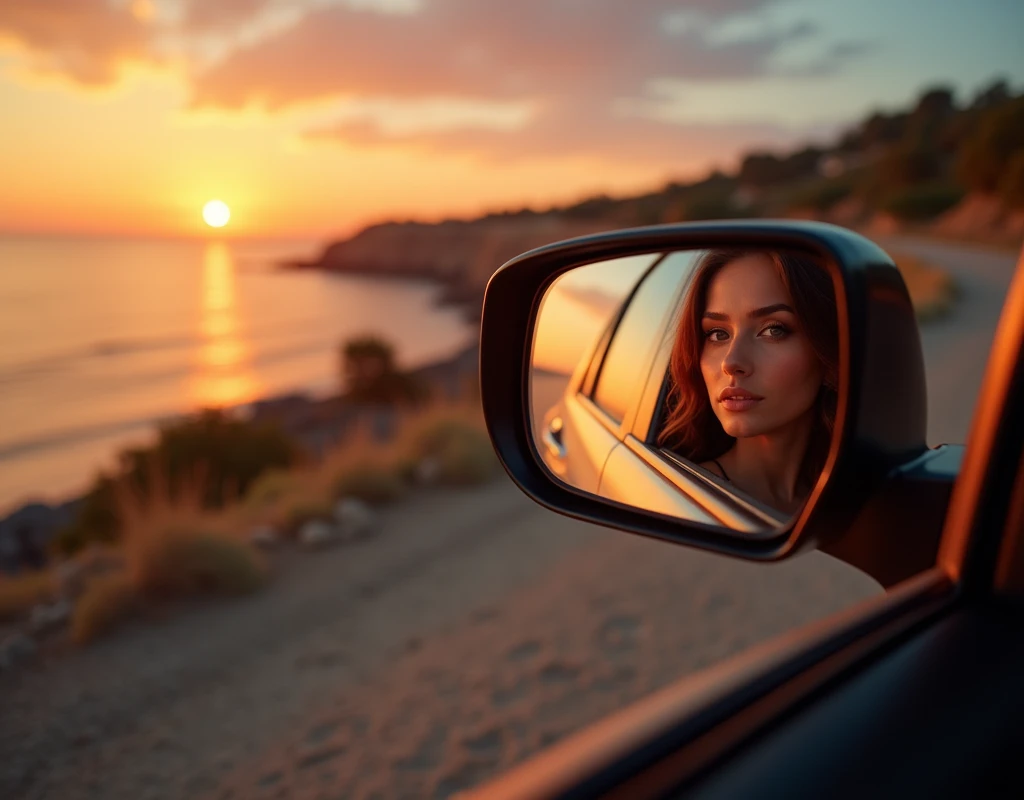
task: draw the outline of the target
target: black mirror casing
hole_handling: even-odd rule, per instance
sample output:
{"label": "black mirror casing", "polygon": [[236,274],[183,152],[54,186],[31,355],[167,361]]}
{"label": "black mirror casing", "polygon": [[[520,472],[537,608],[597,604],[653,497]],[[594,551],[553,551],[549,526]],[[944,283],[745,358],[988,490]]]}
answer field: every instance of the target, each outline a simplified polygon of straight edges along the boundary
{"label": "black mirror casing", "polygon": [[[847,229],[821,223],[797,221],[731,221],[666,225],[615,231],[564,241],[526,252],[502,266],[491,278],[486,288],[481,325],[480,372],[482,404],[490,437],[505,470],[527,495],[546,507],[575,518],[728,555],[757,560],[776,560],[811,547],[826,549],[843,535],[888,475],[926,454],[926,393],[923,354],[913,306],[901,274],[889,256],[873,242]],[[580,265],[622,257],[681,249],[705,249],[721,247],[801,250],[829,265],[838,304],[840,391],[835,433],[826,465],[802,510],[784,530],[754,537],[736,536],[706,524],[680,520],[591,496],[555,480],[544,468],[530,429],[529,375],[533,329],[544,293],[557,276]]]}

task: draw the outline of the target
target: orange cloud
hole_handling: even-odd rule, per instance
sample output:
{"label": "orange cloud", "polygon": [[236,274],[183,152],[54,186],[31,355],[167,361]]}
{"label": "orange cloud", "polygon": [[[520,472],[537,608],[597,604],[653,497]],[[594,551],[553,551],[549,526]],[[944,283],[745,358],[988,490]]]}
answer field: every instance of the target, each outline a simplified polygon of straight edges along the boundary
{"label": "orange cloud", "polygon": [[568,155],[605,159],[610,162],[656,165],[672,170],[688,171],[710,163],[724,164],[753,140],[765,146],[788,144],[801,136],[833,132],[829,130],[794,129],[770,124],[689,124],[685,126],[634,115],[614,114],[601,103],[576,102],[565,104],[552,103],[540,108],[520,127],[461,126],[394,133],[370,115],[311,130],[306,135],[310,141],[339,141],[347,144],[367,147],[400,145],[435,153],[472,154],[487,160],[513,161],[538,157],[554,157]]}
{"label": "orange cloud", "polygon": [[578,94],[607,97],[642,92],[645,81],[659,77],[716,78],[763,74],[771,56],[793,38],[814,35],[809,25],[735,41],[711,42],[706,34],[717,19],[769,5],[774,0],[735,0],[723,3],[691,3],[688,10],[698,15],[683,29],[668,23],[679,3],[669,0],[627,4],[613,0],[567,3],[527,0],[512,4],[483,4],[473,0],[433,0],[410,14],[381,13],[364,7],[332,6],[313,11],[279,34],[236,51],[195,78],[193,103],[198,106],[240,107],[253,103],[275,108],[329,97],[354,96],[418,97],[438,95],[493,99]]}
{"label": "orange cloud", "polygon": [[15,43],[27,53],[29,67],[36,73],[61,75],[83,85],[100,86],[114,82],[126,62],[152,60],[150,28],[134,14],[128,5],[115,6],[104,0],[48,0],[32,2],[21,0],[0,0],[0,39]]}
{"label": "orange cloud", "polygon": [[184,4],[181,28],[189,32],[229,31],[257,18],[275,5],[280,6],[280,0],[196,0]]}
{"label": "orange cloud", "polygon": [[[725,156],[754,137],[763,144],[788,142],[806,132],[767,126],[693,127],[656,119],[659,97],[651,83],[666,78],[700,81],[753,78],[778,71],[771,59],[791,43],[816,37],[817,29],[806,21],[781,30],[758,28],[738,38],[720,35],[721,23],[753,14],[775,0],[699,0],[689,3],[681,17],[676,0],[648,0],[631,4],[610,0],[552,3],[547,0],[523,0],[515,4],[482,4],[475,0],[425,0],[414,13],[385,13],[365,7],[331,6],[312,11],[288,29],[235,51],[193,78],[192,106],[234,109],[257,106],[275,110],[307,103],[338,102],[337,120],[309,129],[308,138],[321,141],[334,139],[361,146],[399,145],[507,158],[574,153],[664,161],[665,154],[688,150]],[[513,125],[495,112],[493,125],[481,115],[440,125],[428,106],[430,100],[482,107],[530,107],[532,113]],[[792,74],[825,73],[859,52],[849,45],[834,46],[811,66],[789,69]],[[398,112],[407,118],[420,114],[421,123],[397,132],[392,122]]]}

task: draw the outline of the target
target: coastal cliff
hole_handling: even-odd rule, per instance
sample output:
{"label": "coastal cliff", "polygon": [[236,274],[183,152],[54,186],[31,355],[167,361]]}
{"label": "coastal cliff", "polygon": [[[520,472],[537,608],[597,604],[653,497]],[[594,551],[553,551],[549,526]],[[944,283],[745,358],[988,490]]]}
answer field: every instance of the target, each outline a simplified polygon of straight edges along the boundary
{"label": "coastal cliff", "polygon": [[560,240],[608,229],[607,222],[599,220],[570,220],[555,214],[529,215],[485,218],[471,221],[446,221],[434,224],[415,222],[390,222],[368,227],[349,239],[329,244],[315,261],[289,261],[285,267],[323,270],[340,273],[372,275],[378,277],[426,279],[445,285],[442,302],[463,306],[471,319],[478,319],[485,286],[489,278],[503,263],[525,251]]}

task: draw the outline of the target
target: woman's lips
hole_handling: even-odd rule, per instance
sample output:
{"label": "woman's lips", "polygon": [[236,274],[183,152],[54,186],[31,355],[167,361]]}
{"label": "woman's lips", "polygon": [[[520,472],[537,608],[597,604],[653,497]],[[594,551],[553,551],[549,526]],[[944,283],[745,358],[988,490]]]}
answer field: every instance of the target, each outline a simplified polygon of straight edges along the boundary
{"label": "woman's lips", "polygon": [[752,408],[764,398],[737,387],[727,387],[720,394],[719,401],[726,410],[737,412],[745,411]]}
{"label": "woman's lips", "polygon": [[721,399],[720,403],[725,409],[732,412],[740,412],[749,410],[753,408],[760,402],[762,398],[746,397],[729,397]]}

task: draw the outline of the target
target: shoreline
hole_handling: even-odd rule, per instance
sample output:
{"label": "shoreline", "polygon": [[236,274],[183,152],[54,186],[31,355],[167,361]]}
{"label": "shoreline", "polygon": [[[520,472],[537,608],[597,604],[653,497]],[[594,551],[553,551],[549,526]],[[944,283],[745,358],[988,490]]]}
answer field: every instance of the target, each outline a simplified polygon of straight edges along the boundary
{"label": "shoreline", "polygon": [[[348,402],[342,394],[334,392],[325,395],[309,390],[298,389],[259,397],[247,403],[223,408],[224,413],[247,420],[277,424],[302,447],[319,456],[329,446],[339,443],[353,426],[366,423],[378,430],[388,430],[389,413],[360,407]],[[42,492],[24,497],[0,509],[0,575],[17,531],[27,526],[33,541],[45,546],[55,533],[73,519],[79,504],[88,493],[88,489],[47,498]],[[404,371],[425,384],[435,399],[453,399],[463,392],[467,381],[477,379],[478,337],[446,358],[435,359]],[[203,411],[200,407],[185,412],[154,420],[139,433],[139,440],[157,432],[161,424],[187,419]]]}
{"label": "shoreline", "polygon": [[276,269],[283,271],[316,271],[339,275],[370,278],[388,281],[422,281],[440,288],[442,293],[432,302],[435,308],[458,308],[467,324],[476,324],[480,323],[485,284],[480,286],[473,282],[468,282],[459,274],[446,275],[430,267],[397,267],[385,269],[368,265],[351,265],[325,260],[321,257],[314,261],[290,259],[276,262]]}

